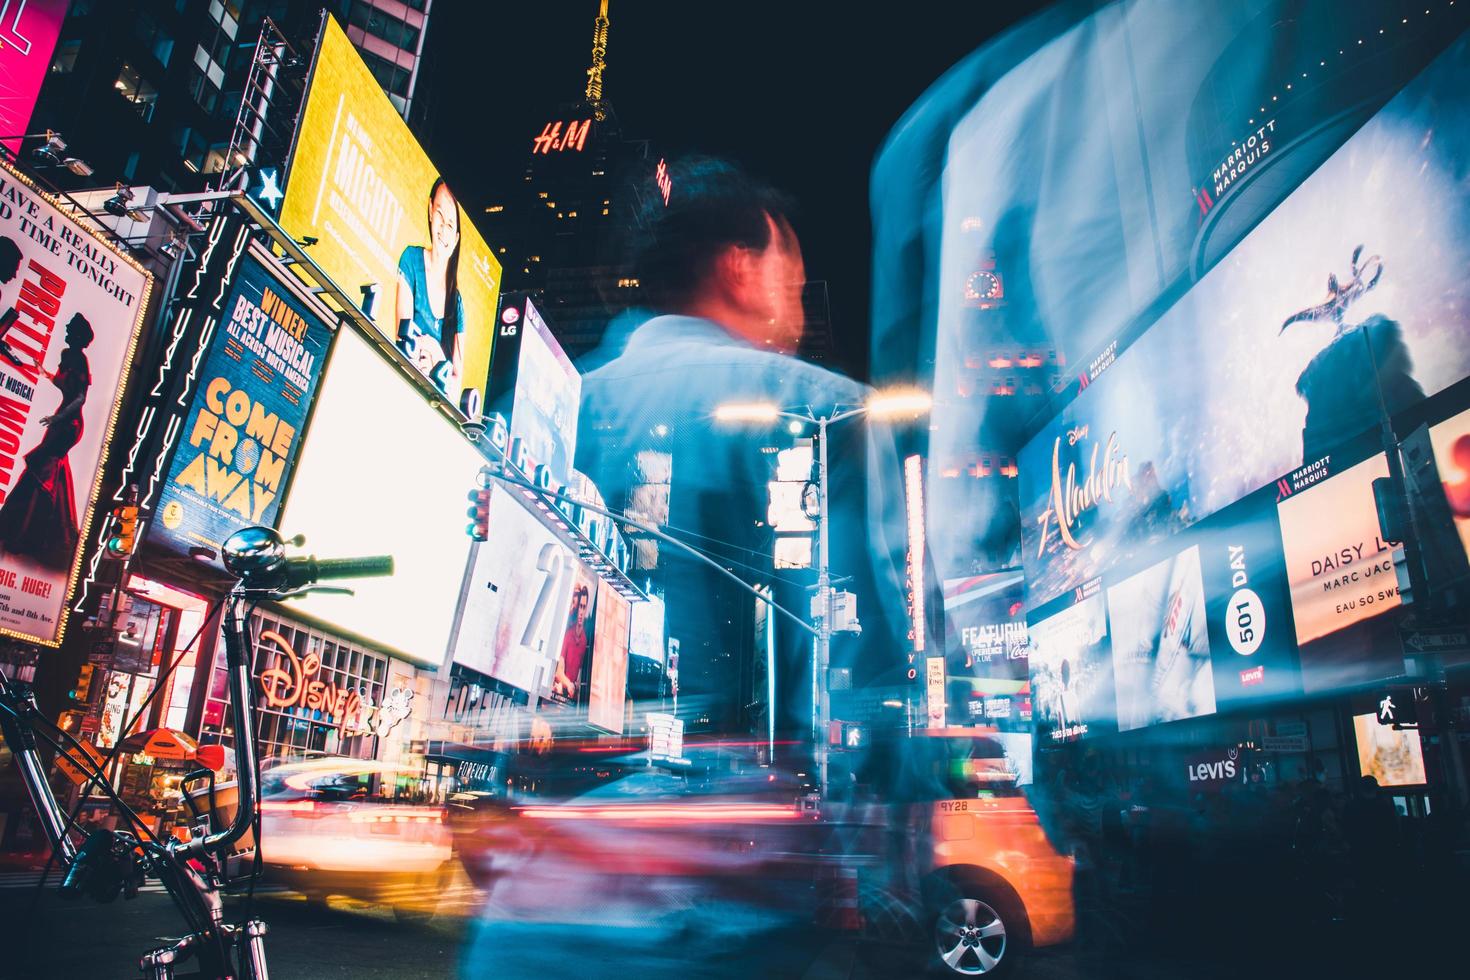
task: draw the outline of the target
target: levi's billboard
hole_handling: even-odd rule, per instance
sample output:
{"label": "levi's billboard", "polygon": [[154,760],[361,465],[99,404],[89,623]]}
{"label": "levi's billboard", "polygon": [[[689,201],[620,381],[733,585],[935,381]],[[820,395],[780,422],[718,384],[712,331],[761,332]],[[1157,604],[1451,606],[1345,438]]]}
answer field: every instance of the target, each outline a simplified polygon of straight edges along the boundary
{"label": "levi's billboard", "polygon": [[59,646],[97,500],[112,434],[145,311],[151,277],[140,265],[68,216],[16,170],[0,165],[0,634],[48,646]]}
{"label": "levi's billboard", "polygon": [[334,19],[325,22],[300,120],[279,220],[281,227],[297,239],[315,238],[308,254],[361,308],[375,327],[425,380],[426,386],[468,416],[479,415],[489,363],[501,276],[500,264]]}
{"label": "levi's billboard", "polygon": [[290,276],[272,271],[279,267],[259,249],[239,259],[201,368],[156,511],[157,517],[148,540],[183,555],[196,546],[218,552],[224,539],[244,525],[275,525],[333,334],[323,311]]}
{"label": "levi's billboard", "polygon": [[[1118,357],[1090,372],[1075,398],[1020,452],[1019,471],[1023,555],[1029,604],[1044,603],[1160,541],[1378,428],[1384,406],[1391,415],[1414,407],[1470,374],[1470,345],[1463,343],[1470,282],[1463,272],[1470,253],[1470,185],[1463,180],[1463,162],[1470,153],[1470,40],[1460,39],[1397,95]],[[1297,623],[1312,633],[1315,611]]]}
{"label": "levi's billboard", "polygon": [[1191,753],[1186,759],[1188,785],[1191,790],[1204,790],[1217,791],[1234,782],[1243,781],[1243,766],[1238,748],[1228,748]]}

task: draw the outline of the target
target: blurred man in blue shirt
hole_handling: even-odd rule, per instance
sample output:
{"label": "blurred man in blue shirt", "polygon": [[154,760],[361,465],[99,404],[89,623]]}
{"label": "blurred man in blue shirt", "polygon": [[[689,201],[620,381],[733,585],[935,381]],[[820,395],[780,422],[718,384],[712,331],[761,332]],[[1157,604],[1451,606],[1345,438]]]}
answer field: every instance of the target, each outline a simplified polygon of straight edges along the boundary
{"label": "blurred man in blue shirt", "polygon": [[[775,705],[757,674],[768,652],[756,636],[756,599],[676,547],[661,546],[654,579],[665,591],[668,635],[681,641],[678,711],[691,737],[692,771],[624,777],[569,803],[573,808],[536,845],[496,855],[501,876],[465,962],[470,976],[492,961],[502,976],[544,976],[545,963],[578,977],[799,976],[832,940],[813,927],[819,892],[803,854],[830,853],[817,822],[755,819],[763,804],[783,819],[792,815],[798,777],[811,775],[812,635],[775,615]],[[770,585],[777,601],[805,619],[814,571],[776,572],[768,509],[777,449],[790,447],[798,435],[773,422],[732,425],[714,417],[722,404],[755,403],[821,416],[866,400],[865,386],[793,356],[803,325],[804,263],[785,199],[721,160],[695,159],[673,166],[670,203],[653,194],[631,256],[652,312],[640,322],[624,317],[584,379],[576,467],[594,480],[611,509],[633,511],[710,556],[745,581]],[[905,664],[882,607],[899,597],[886,523],[870,526],[868,473],[897,481],[899,468],[886,429],[856,423],[840,428],[831,448],[832,567],[857,595],[875,673]],[[673,819],[643,860],[619,864],[611,855],[637,855],[645,845],[637,823],[613,818],[621,801]],[[764,745],[772,721],[778,738],[774,766],[791,771],[788,779],[756,768],[752,745]],[[855,663],[857,639],[840,635],[832,646],[833,664]],[[722,735],[719,765],[699,753],[700,735]],[[744,804],[721,818],[698,806],[723,799]],[[748,842],[750,852],[729,849],[732,838]],[[880,493],[872,510],[892,508]]]}
{"label": "blurred man in blue shirt", "polygon": [[[667,523],[672,532],[716,557],[747,581],[773,583],[778,601],[805,617],[809,605],[801,587],[811,585],[815,575],[776,576],[772,558],[774,539],[767,512],[776,449],[793,445],[784,423],[732,424],[714,418],[722,405],[762,403],[793,412],[826,415],[866,400],[866,386],[793,356],[805,325],[802,292],[806,276],[800,245],[788,217],[792,207],[782,195],[722,160],[699,158],[674,163],[669,204],[654,194],[635,233],[632,260],[647,302],[656,313],[611,343],[622,350],[584,378],[578,465],[598,484],[612,507],[628,506],[639,452],[668,453],[672,470]],[[668,634],[681,640],[681,696],[706,697],[708,726],[719,732],[749,732],[765,701],[763,686],[753,690],[751,656],[754,600],[686,556],[666,547],[660,553],[669,619]],[[870,475],[896,480],[900,474],[885,430],[871,433],[888,444],[883,474],[868,474],[872,440],[861,423],[830,432],[833,569],[835,575],[858,575],[859,608],[865,628],[882,622],[878,603],[897,598],[897,590],[881,595],[868,571],[874,545],[885,559],[884,534],[871,535],[865,510]],[[811,638],[788,621],[775,618],[779,643],[777,727],[790,737],[806,736],[811,712]],[[834,664],[844,663],[846,637],[834,641]]]}

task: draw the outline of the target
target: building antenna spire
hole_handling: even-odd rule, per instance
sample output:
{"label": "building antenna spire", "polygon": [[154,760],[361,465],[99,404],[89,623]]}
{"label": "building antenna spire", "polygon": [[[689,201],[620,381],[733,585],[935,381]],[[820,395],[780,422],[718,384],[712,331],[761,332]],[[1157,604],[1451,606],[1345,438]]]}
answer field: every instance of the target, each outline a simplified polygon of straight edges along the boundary
{"label": "building antenna spire", "polygon": [[595,22],[591,66],[587,72],[588,80],[585,92],[587,102],[593,108],[595,117],[599,122],[606,118],[606,106],[602,97],[603,73],[606,66],[605,60],[609,26],[608,8],[609,0],[600,0],[600,12]]}

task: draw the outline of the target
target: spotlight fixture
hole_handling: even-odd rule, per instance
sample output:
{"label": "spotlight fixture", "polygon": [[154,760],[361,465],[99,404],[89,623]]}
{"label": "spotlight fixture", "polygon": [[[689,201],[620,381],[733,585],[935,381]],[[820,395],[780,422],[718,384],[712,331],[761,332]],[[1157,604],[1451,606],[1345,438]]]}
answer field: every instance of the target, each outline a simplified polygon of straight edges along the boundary
{"label": "spotlight fixture", "polygon": [[318,243],[319,239],[315,236],[305,235],[297,241],[303,247],[311,247]]}
{"label": "spotlight fixture", "polygon": [[104,202],[103,207],[108,214],[121,218],[129,216],[129,205],[134,196],[134,192],[129,188],[118,182],[116,186],[116,193]]}
{"label": "spotlight fixture", "polygon": [[44,132],[45,142],[31,150],[33,160],[39,165],[44,166],[64,167],[77,176],[87,177],[94,173],[94,168],[82,159],[65,155],[69,144],[55,131],[48,130]]}
{"label": "spotlight fixture", "polygon": [[64,165],[66,161],[64,154],[67,148],[67,144],[61,136],[53,131],[47,130],[45,134],[46,142],[32,150],[33,157],[37,162],[54,166]]}
{"label": "spotlight fixture", "polygon": [[184,244],[184,240],[177,235],[171,235],[160,247],[160,251],[166,256],[170,258],[177,258],[182,252]]}

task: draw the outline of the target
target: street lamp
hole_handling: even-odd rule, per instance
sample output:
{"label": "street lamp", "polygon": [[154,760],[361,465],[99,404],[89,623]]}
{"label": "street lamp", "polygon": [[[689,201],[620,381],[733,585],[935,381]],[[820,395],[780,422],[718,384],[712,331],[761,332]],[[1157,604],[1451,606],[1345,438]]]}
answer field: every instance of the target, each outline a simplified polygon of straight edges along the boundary
{"label": "street lamp", "polygon": [[819,790],[826,795],[828,779],[828,759],[827,730],[830,712],[829,671],[833,613],[833,602],[829,564],[828,444],[827,429],[837,423],[863,415],[884,420],[918,418],[932,409],[932,395],[918,388],[894,388],[875,392],[861,405],[847,407],[836,405],[830,414],[818,415],[809,408],[802,412],[787,410],[769,402],[729,403],[716,407],[714,414],[716,421],[773,423],[781,418],[817,426],[818,432],[818,571],[816,611],[816,648],[814,668],[816,693],[814,698],[812,724]]}

